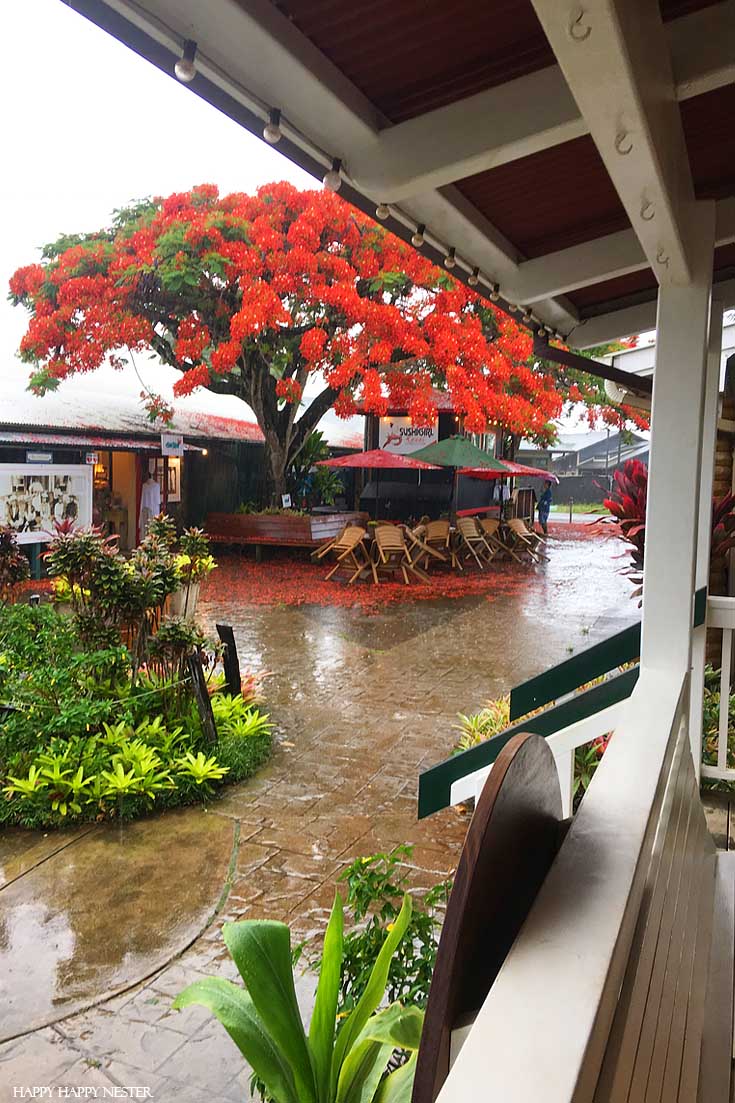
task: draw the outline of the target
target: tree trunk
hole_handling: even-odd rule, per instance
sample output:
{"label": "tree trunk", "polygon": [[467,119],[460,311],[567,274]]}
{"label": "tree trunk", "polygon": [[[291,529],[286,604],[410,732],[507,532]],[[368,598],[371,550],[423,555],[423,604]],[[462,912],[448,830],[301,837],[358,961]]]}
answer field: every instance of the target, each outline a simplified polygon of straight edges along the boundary
{"label": "tree trunk", "polygon": [[266,496],[268,505],[280,508],[282,504],[282,497],[286,492],[286,481],[287,449],[274,430],[266,431],[264,444],[266,475]]}

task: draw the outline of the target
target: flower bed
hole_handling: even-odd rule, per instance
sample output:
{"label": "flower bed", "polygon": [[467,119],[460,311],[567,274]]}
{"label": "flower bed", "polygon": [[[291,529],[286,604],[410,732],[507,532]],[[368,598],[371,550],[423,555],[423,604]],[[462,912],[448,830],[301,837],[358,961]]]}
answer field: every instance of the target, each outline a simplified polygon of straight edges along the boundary
{"label": "flower bed", "polygon": [[[208,639],[192,619],[163,615],[169,596],[181,589],[187,594],[215,567],[202,533],[192,529],[183,535],[178,555],[174,550],[177,534],[165,516],[152,523],[142,544],[128,560],[97,530],[65,532],[52,541],[47,557],[57,594],[68,608],[66,615],[48,605],[0,605],[0,791],[0,822],[39,827],[110,818],[134,818],[152,809],[209,799],[222,784],[247,778],[270,754],[272,725],[256,706],[254,680],[245,680],[240,694],[224,694],[222,676],[216,672],[221,644]],[[216,729],[216,739],[206,734],[187,665],[192,654],[198,655],[205,670]]]}

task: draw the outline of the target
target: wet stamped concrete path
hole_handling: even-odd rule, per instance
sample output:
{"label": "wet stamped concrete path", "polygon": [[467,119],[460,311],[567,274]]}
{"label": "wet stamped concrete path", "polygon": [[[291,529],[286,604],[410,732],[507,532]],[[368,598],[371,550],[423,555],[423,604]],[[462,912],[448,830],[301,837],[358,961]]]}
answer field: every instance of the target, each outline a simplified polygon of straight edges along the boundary
{"label": "wet stamped concrete path", "polygon": [[[251,782],[229,788],[208,810],[188,809],[124,826],[87,827],[65,834],[8,833],[0,842],[0,1038],[0,1103],[18,1097],[16,1088],[31,1087],[145,1087],[157,1103],[214,1103],[248,1099],[247,1075],[233,1042],[202,1008],[172,1013],[170,1001],[189,982],[205,975],[236,976],[220,937],[223,921],[264,916],[289,922],[295,940],[320,932],[331,905],[337,876],[351,859],[402,843],[414,843],[411,878],[417,890],[445,877],[455,866],[467,822],[452,809],[420,823],[415,819],[418,772],[449,754],[457,712],[474,712],[489,698],[623,626],[636,614],[627,582],[617,574],[619,543],[567,535],[559,525],[548,565],[513,569],[512,581],[482,595],[390,605],[377,611],[325,606],[234,605],[227,583],[238,565],[227,566],[200,609],[205,624],[233,623],[243,670],[270,671],[265,694],[279,734],[273,759]],[[299,994],[305,1010],[313,993],[313,977],[303,977]]]}

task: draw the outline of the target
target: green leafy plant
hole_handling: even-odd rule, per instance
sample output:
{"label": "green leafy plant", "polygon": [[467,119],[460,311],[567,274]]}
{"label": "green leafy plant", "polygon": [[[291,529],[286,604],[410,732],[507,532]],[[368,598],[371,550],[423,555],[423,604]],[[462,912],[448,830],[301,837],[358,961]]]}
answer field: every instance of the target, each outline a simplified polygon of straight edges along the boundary
{"label": "green leafy plant", "polygon": [[16,536],[13,530],[5,526],[0,526],[0,604],[12,600],[18,585],[29,577],[30,571],[28,559],[18,548]]}
{"label": "green leafy plant", "polygon": [[[358,858],[345,869],[338,880],[346,885],[346,902],[354,921],[351,931],[345,938],[339,1001],[340,1014],[351,1010],[361,998],[381,949],[384,928],[396,923],[409,882],[407,863],[412,859],[413,847],[404,843],[389,851]],[[386,999],[422,1007],[426,1005],[437,952],[443,913],[451,888],[451,880],[444,880],[414,900],[406,937],[401,942],[391,961],[386,986]],[[323,959],[317,956],[310,964],[318,969]]]}
{"label": "green leafy plant", "polygon": [[194,753],[187,751],[176,763],[177,781],[185,780],[200,788],[202,792],[208,795],[214,790],[213,782],[221,781],[225,774],[229,772],[229,768],[219,764],[214,756],[207,756],[201,751]]}
{"label": "green leafy plant", "polygon": [[[265,1096],[273,1103],[409,1103],[423,1016],[418,1008],[393,1004],[379,1011],[385,992],[392,957],[408,929],[411,916],[411,898],[406,896],[394,924],[386,934],[360,1000],[349,1014],[339,1021],[337,1011],[344,950],[344,915],[341,897],[337,893],[326,931],[316,999],[308,1034],[303,1027],[295,992],[289,928],[282,923],[257,920],[224,925],[224,939],[246,987],[221,978],[209,978],[194,983],[177,997],[173,1006],[178,1009],[196,1004],[208,1007],[221,1022],[264,1087]],[[396,1048],[411,1056],[395,1071],[387,1072],[388,1063]]]}

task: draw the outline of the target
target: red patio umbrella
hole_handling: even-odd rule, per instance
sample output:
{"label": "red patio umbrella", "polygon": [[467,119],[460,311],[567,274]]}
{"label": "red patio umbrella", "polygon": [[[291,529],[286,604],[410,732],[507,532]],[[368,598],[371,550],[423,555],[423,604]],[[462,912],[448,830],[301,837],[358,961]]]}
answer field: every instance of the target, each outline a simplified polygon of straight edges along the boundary
{"label": "red patio umbrella", "polygon": [[409,456],[388,452],[382,449],[374,449],[368,451],[317,461],[317,465],[321,465],[333,467],[350,467],[368,469],[399,469],[440,470],[436,465],[423,461],[413,459]]}
{"label": "red patio umbrella", "polygon": [[509,476],[523,476],[541,478],[558,484],[559,480],[556,475],[544,469],[540,469],[503,459],[496,462],[502,465],[502,470],[493,468],[477,467],[467,467],[460,469],[459,474],[481,479],[491,479]]}
{"label": "red patio umbrella", "polygon": [[[409,456],[388,452],[382,449],[374,449],[368,451],[317,461],[317,465],[329,466],[339,468],[350,468],[373,469],[379,471],[383,469],[410,469],[419,471],[419,483],[421,470],[441,470],[437,466],[428,462],[413,459]],[[376,520],[378,515],[379,491],[379,474],[376,478]]]}

